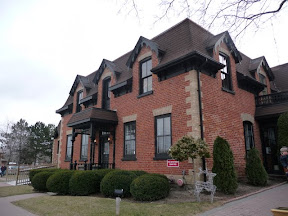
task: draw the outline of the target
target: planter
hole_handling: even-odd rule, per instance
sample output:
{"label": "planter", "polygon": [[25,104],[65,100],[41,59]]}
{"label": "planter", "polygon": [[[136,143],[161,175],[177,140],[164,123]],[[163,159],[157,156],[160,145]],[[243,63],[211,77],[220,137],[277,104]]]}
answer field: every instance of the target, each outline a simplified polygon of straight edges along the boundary
{"label": "planter", "polygon": [[279,207],[276,209],[271,209],[272,212],[274,216],[288,216],[288,207]]}

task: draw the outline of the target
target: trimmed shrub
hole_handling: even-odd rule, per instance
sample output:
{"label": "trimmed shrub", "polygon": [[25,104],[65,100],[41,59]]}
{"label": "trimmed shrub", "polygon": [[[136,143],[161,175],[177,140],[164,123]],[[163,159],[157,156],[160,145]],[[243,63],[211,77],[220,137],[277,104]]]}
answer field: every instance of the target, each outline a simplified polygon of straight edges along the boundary
{"label": "trimmed shrub", "polygon": [[105,175],[113,171],[116,171],[112,169],[98,169],[100,170],[95,170],[97,173],[101,178],[101,181],[103,179]]}
{"label": "trimmed shrub", "polygon": [[71,195],[75,195],[82,196],[92,194],[94,194],[100,191],[100,186],[101,178],[97,173],[97,171],[93,171],[87,170],[89,171],[78,171],[74,172],[74,173],[70,179],[69,184],[69,190]]}
{"label": "trimmed shrub", "polygon": [[46,183],[49,177],[54,174],[53,172],[41,171],[43,172],[39,172],[33,176],[31,183],[33,188],[38,191],[45,192],[47,191]]}
{"label": "trimmed shrub", "polygon": [[146,201],[152,201],[162,199],[168,196],[169,194],[170,189],[170,185],[168,179],[163,178],[163,176],[152,174],[147,174],[141,176],[132,181],[130,188],[130,191],[132,195],[135,200]]}
{"label": "trimmed shrub", "polygon": [[258,186],[263,186],[267,184],[268,176],[268,175],[264,167],[260,158],[259,153],[255,148],[253,148],[248,151],[246,162],[246,175],[248,180],[250,184]]}
{"label": "trimmed shrub", "polygon": [[129,197],[131,196],[130,191],[130,185],[133,180],[138,177],[132,172],[130,171],[119,170],[115,170],[115,171],[108,173],[102,180],[100,186],[100,190],[102,194],[108,197],[113,197],[114,195],[114,190],[117,189],[123,189],[123,196],[125,197]]}
{"label": "trimmed shrub", "polygon": [[59,194],[69,194],[69,183],[70,179],[74,172],[75,171],[68,170],[67,170],[60,172],[56,172],[48,178],[46,185],[46,186],[49,192],[50,191]]}
{"label": "trimmed shrub", "polygon": [[130,172],[133,172],[137,177],[138,175],[138,177],[149,173],[145,172],[147,171],[139,170],[133,170]]}
{"label": "trimmed shrub", "polygon": [[288,146],[288,112],[281,114],[278,119],[277,123],[278,129],[278,146],[279,150],[284,146]]}
{"label": "trimmed shrub", "polygon": [[44,171],[47,172],[54,172],[59,171],[62,169],[54,168],[43,168],[39,169],[33,169],[29,171],[29,178],[31,182],[33,178],[37,173],[39,173]]}
{"label": "trimmed shrub", "polygon": [[218,136],[215,140],[214,142],[213,153],[213,165],[212,172],[217,174],[214,178],[214,183],[220,191],[221,191],[227,194],[234,194],[236,191],[238,186],[236,173],[234,165],[234,159],[232,151],[231,151],[229,143],[224,139]]}

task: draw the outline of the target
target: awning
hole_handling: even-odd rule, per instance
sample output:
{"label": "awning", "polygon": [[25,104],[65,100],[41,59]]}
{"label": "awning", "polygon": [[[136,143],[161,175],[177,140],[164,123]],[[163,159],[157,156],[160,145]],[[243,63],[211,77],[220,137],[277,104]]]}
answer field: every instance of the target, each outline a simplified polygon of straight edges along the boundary
{"label": "awning", "polygon": [[80,112],[73,114],[67,125],[69,127],[76,127],[86,123],[107,123],[115,125],[119,124],[118,123],[118,119],[116,111],[107,110],[98,108],[91,107],[93,108],[88,108]]}

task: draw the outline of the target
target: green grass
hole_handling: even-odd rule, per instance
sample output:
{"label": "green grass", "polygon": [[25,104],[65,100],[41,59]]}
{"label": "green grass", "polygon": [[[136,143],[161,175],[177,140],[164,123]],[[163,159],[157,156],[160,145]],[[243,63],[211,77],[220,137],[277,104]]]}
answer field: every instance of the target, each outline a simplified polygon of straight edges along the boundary
{"label": "green grass", "polygon": [[22,185],[20,186],[12,186],[0,187],[0,197],[4,197],[16,195],[36,193],[33,191],[33,187],[26,185]]}
{"label": "green grass", "polygon": [[[106,216],[115,215],[115,199],[94,197],[90,196],[86,197],[64,196],[44,196],[30,199],[17,201],[12,203],[40,216],[68,216],[75,215],[88,216],[93,215]],[[184,215],[194,215],[198,213],[202,212],[220,205],[220,203],[216,203],[212,204],[203,202],[199,203],[180,203],[170,204],[158,202],[146,203],[133,202],[129,201],[121,200],[120,215],[131,216],[159,216],[163,215],[167,216]]]}

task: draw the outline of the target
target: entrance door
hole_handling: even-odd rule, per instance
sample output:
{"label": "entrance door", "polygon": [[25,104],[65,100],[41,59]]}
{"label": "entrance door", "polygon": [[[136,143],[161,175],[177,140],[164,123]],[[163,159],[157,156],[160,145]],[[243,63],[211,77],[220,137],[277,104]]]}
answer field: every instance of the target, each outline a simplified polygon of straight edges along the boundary
{"label": "entrance door", "polygon": [[109,141],[107,136],[105,136],[101,138],[100,149],[100,158],[101,168],[109,168]]}
{"label": "entrance door", "polygon": [[279,166],[277,151],[276,134],[276,128],[274,127],[267,127],[262,130],[262,141],[264,149],[264,160],[266,169],[268,173],[280,173]]}

